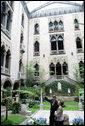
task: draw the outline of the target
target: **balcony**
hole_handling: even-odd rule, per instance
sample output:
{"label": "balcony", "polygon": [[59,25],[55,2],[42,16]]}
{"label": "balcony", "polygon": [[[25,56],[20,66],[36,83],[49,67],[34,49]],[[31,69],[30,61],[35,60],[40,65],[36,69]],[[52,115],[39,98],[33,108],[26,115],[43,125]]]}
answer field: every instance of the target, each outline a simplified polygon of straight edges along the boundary
{"label": "balcony", "polygon": [[40,52],[34,52],[34,56],[40,56]]}
{"label": "balcony", "polygon": [[20,51],[21,53],[25,53],[25,46],[22,42],[20,45]]}
{"label": "balcony", "polygon": [[56,27],[52,28],[54,27],[50,28],[52,27],[49,28],[49,33],[58,32],[64,32],[64,27],[63,26],[61,27],[60,26]]}
{"label": "balcony", "polygon": [[54,55],[65,54],[65,50],[51,50],[51,55]]}
{"label": "balcony", "polygon": [[26,73],[20,72],[18,74],[18,78],[22,79],[26,79]]}
{"label": "balcony", "polygon": [[50,75],[50,77],[55,79],[62,80],[66,77],[68,77],[68,75]]}
{"label": "balcony", "polygon": [[7,30],[3,24],[1,24],[1,30],[10,40],[11,38],[11,36],[10,31]]}
{"label": "balcony", "polygon": [[8,75],[9,77],[10,73],[10,70],[7,68],[3,68],[5,67],[1,66],[1,74]]}
{"label": "balcony", "polygon": [[83,53],[83,52],[82,48],[78,48],[77,51],[77,53]]}

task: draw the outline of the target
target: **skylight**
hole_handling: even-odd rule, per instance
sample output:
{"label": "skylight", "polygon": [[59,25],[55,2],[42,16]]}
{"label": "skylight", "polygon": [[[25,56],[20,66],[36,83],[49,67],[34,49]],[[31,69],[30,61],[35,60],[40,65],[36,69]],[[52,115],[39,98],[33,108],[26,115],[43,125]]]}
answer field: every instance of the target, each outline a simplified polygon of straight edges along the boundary
{"label": "skylight", "polygon": [[[55,2],[53,1],[25,1],[29,11],[31,14],[31,12],[36,10],[36,11],[39,11],[43,10],[57,8],[63,7],[67,7],[71,6],[69,7],[73,6],[75,6],[70,4],[65,4],[63,3],[67,1],[56,1],[55,3],[51,4],[49,3],[51,2]],[[69,1],[67,2],[75,3],[81,5],[82,5],[83,1]],[[44,7],[39,9],[40,10],[37,10],[41,5],[43,6],[45,4],[47,3],[47,6]],[[59,2],[59,3],[58,4],[58,2]],[[61,2],[61,3],[60,4],[60,2]]]}

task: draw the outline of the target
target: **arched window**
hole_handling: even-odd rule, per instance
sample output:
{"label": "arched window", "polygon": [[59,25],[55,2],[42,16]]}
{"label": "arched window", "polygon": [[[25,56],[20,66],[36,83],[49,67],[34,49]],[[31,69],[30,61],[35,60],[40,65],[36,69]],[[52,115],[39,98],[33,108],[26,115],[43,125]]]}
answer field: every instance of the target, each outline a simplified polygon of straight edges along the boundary
{"label": "arched window", "polygon": [[36,41],[34,45],[34,52],[39,52],[39,42]]}
{"label": "arched window", "polygon": [[20,42],[21,43],[23,43],[23,33],[21,33]]}
{"label": "arched window", "polygon": [[63,23],[60,19],[59,23],[58,28],[59,26],[59,30],[63,30]]}
{"label": "arched window", "polygon": [[5,67],[8,68],[9,68],[10,58],[10,54],[11,56],[10,51],[11,50],[8,50],[6,56],[6,62]]}
{"label": "arched window", "polygon": [[58,50],[63,50],[64,48],[63,42],[63,38],[64,37],[60,36],[58,38]]}
{"label": "arched window", "polygon": [[24,28],[24,14],[22,14],[22,20],[21,24]]}
{"label": "arched window", "polygon": [[35,69],[35,74],[33,75],[38,76],[39,76],[39,65],[37,64],[36,63],[34,67]]}
{"label": "arched window", "polygon": [[80,77],[83,78],[84,78],[84,64],[82,60],[81,62],[80,60],[79,65]]}
{"label": "arched window", "polygon": [[76,43],[77,49],[82,48],[82,46],[81,39],[78,37],[77,36]]}
{"label": "arched window", "polygon": [[66,62],[64,62],[63,65],[63,74],[66,75],[68,74],[68,66]]}
{"label": "arched window", "polygon": [[51,41],[51,50],[57,50],[56,39],[54,36],[52,36]]}
{"label": "arched window", "polygon": [[61,75],[61,64],[58,62],[56,65],[56,73],[57,75]]}
{"label": "arched window", "polygon": [[11,20],[12,16],[11,11],[8,11],[7,18],[7,23],[6,28],[9,32],[10,31],[11,25]]}
{"label": "arched window", "polygon": [[5,19],[6,7],[6,3],[4,2],[2,2],[1,9],[1,24],[5,25]]}
{"label": "arched window", "polygon": [[34,29],[35,27],[35,34],[39,34],[39,25],[37,24],[36,23]]}
{"label": "arched window", "polygon": [[75,29],[79,29],[79,24],[77,19],[75,19],[74,22]]}
{"label": "arched window", "polygon": [[54,23],[54,30],[58,30],[58,22],[56,20]]}
{"label": "arched window", "polygon": [[53,63],[51,63],[50,66],[50,75],[54,75],[55,73],[55,67]]}
{"label": "arched window", "polygon": [[4,56],[5,51],[5,47],[3,45],[1,48],[1,66],[5,65],[4,64],[4,58],[5,54]]}
{"label": "arched window", "polygon": [[19,65],[19,72],[21,72],[22,64],[22,60],[20,58]]}
{"label": "arched window", "polygon": [[49,24],[49,31],[53,31],[53,23],[51,21]]}

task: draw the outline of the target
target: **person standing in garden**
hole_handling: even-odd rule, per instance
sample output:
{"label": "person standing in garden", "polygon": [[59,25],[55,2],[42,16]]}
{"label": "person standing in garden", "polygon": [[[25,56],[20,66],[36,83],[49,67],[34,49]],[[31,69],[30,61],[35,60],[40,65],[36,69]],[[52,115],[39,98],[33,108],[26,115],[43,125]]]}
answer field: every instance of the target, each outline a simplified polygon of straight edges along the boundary
{"label": "person standing in garden", "polygon": [[63,125],[64,118],[62,106],[63,106],[63,102],[62,101],[58,101],[59,108],[58,106],[57,112],[56,110],[54,116],[55,114],[55,125]]}
{"label": "person standing in garden", "polygon": [[55,123],[54,116],[55,118],[54,114],[56,110],[57,110],[59,106],[58,105],[58,101],[56,100],[56,96],[54,95],[52,96],[53,100],[52,98],[51,100],[46,97],[45,98],[46,101],[50,102],[51,106],[50,115],[50,125],[54,125]]}

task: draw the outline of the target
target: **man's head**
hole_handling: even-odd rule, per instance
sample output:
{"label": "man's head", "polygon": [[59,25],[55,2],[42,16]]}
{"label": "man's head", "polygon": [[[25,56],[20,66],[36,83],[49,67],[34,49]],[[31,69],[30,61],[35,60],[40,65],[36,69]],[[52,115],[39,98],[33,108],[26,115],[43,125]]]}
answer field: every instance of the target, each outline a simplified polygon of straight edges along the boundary
{"label": "man's head", "polygon": [[56,96],[54,95],[52,96],[53,100],[56,100]]}

